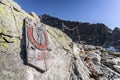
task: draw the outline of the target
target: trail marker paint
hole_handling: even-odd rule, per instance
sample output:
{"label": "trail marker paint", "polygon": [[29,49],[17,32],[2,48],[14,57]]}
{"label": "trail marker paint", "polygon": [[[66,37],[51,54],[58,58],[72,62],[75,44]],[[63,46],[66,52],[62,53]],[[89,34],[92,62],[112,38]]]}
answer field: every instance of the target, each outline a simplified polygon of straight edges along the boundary
{"label": "trail marker paint", "polygon": [[26,36],[26,45],[27,59],[27,63],[42,71],[46,71],[47,70],[49,65],[50,65],[49,61],[50,57],[50,54],[48,50],[47,51],[48,43],[48,36],[46,30],[45,32],[45,28],[43,24],[39,22],[35,22],[28,18],[25,18],[25,22]]}

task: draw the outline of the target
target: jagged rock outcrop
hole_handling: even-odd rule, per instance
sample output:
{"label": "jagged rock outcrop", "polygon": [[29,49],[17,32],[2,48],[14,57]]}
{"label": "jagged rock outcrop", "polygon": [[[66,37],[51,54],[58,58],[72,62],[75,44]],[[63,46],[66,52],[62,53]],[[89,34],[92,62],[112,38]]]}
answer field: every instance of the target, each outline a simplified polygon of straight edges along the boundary
{"label": "jagged rock outcrop", "polygon": [[102,65],[106,63],[107,62],[100,62],[103,61],[108,58],[104,58],[108,53],[106,50],[101,47],[97,46],[98,47],[87,45],[82,45],[74,42],[64,33],[60,30],[56,28],[51,27],[47,25],[45,25],[46,31],[48,35],[49,43],[49,52],[51,56],[50,61],[51,64],[46,72],[42,73],[42,72],[27,64],[26,61],[25,31],[24,19],[27,17],[31,19],[36,22],[40,21],[36,14],[32,13],[28,14],[21,9],[19,5],[18,5],[12,0],[0,0],[0,23],[1,21],[0,28],[0,80],[105,80],[116,79],[120,78],[120,74],[111,69],[106,65]]}
{"label": "jagged rock outcrop", "polygon": [[120,35],[119,37],[120,33],[120,28],[116,27],[112,32],[110,37],[109,35],[109,37],[106,41],[104,45],[104,47],[108,48],[108,50],[115,51],[120,51],[120,45],[119,47],[120,43]]}
{"label": "jagged rock outcrop", "polygon": [[115,41],[119,41],[120,39],[120,35],[119,37],[120,32],[120,28],[116,27],[113,31],[112,33],[112,37],[113,39],[111,40]]}

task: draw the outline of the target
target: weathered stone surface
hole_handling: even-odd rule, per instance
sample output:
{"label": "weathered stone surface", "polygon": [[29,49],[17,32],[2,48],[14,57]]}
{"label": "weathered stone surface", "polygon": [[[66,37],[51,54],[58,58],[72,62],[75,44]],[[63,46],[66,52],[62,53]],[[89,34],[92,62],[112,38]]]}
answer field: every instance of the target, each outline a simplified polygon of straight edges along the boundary
{"label": "weathered stone surface", "polygon": [[117,56],[120,56],[120,52],[109,51],[109,54]]}
{"label": "weathered stone surface", "polygon": [[36,22],[28,18],[25,18],[25,23],[26,39],[26,47],[27,59],[27,63],[35,67],[36,68],[40,69],[41,71],[45,71],[47,70],[49,65],[51,64],[51,60],[50,53],[47,48],[48,48],[48,36],[46,31],[45,30],[45,26],[40,22]]}
{"label": "weathered stone surface", "polygon": [[[26,64],[26,51],[25,32],[25,28],[24,19],[27,17],[31,19],[36,22],[40,21],[34,13],[30,15],[25,12],[12,0],[0,0],[0,48],[0,80],[100,80],[104,79],[103,80],[107,79],[107,80],[119,78],[120,74],[119,74],[101,63],[101,60],[106,59],[108,59],[105,57],[112,57],[106,52],[108,51],[101,51],[101,49],[96,48],[93,46],[88,46],[89,49],[86,52],[86,48],[85,51],[83,45],[75,43],[64,33],[60,30],[56,28],[51,27],[47,25],[45,25],[46,31],[48,35],[48,40],[49,45],[48,45],[47,49],[49,52],[52,60],[48,60],[50,64],[47,69],[46,72],[43,73],[39,70],[32,66],[28,64]],[[42,64],[43,68],[45,67]],[[104,55],[105,58],[103,58]],[[97,50],[94,49],[99,49]]]}
{"label": "weathered stone surface", "polygon": [[115,78],[117,79],[113,79],[116,80],[120,80],[120,78]]}
{"label": "weathered stone surface", "polygon": [[95,46],[89,45],[85,45],[83,46],[86,51],[96,50],[95,49],[97,48]]}
{"label": "weathered stone surface", "polygon": [[113,65],[113,67],[116,71],[120,73],[120,66],[118,65]]}
{"label": "weathered stone surface", "polygon": [[[79,56],[77,60],[74,57],[73,51],[73,47],[69,46],[72,44],[72,40],[66,35],[59,30],[55,28],[51,28],[50,26],[45,25],[48,35],[49,40],[49,44],[48,49],[52,60],[48,63],[52,64],[48,66],[48,70],[44,73],[42,73],[38,70],[37,70],[33,67],[29,65],[25,65],[26,63],[25,43],[25,36],[24,21],[25,17],[28,17],[37,22],[40,21],[33,13],[32,16],[31,16],[23,11],[16,3],[11,0],[0,0],[0,23],[1,21],[0,28],[0,80],[65,80],[80,79],[89,80],[89,76],[87,68],[80,59]],[[78,52],[74,49],[74,52]]]}
{"label": "weathered stone surface", "polygon": [[110,64],[115,65],[120,65],[120,58],[114,58],[110,60],[108,58],[107,62]]}

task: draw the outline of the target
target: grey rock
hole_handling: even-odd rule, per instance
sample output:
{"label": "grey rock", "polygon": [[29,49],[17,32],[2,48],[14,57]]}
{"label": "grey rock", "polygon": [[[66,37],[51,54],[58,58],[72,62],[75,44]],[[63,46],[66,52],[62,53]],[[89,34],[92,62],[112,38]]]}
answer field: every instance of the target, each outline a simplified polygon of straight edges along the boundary
{"label": "grey rock", "polygon": [[117,52],[109,51],[109,54],[116,56],[120,57],[118,56],[120,56],[120,52]]}
{"label": "grey rock", "polygon": [[100,63],[101,59],[101,56],[99,54],[93,53],[91,55],[92,61],[96,63]]}
{"label": "grey rock", "polygon": [[120,66],[118,65],[113,65],[113,67],[116,71],[120,73]]}
{"label": "grey rock", "polygon": [[90,45],[84,45],[83,47],[85,51],[89,51],[97,49],[95,48],[97,47]]}
{"label": "grey rock", "polygon": [[115,80],[120,80],[120,78],[115,78],[117,79],[112,79]]}
{"label": "grey rock", "polygon": [[120,65],[120,58],[114,58],[110,60],[108,58],[107,62],[110,64],[115,65]]}

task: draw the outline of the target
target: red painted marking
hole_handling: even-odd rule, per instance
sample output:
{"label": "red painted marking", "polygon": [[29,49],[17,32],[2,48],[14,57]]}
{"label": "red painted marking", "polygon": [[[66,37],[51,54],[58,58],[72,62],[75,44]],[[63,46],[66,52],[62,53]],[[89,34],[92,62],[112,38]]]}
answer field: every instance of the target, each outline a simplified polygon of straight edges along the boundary
{"label": "red painted marking", "polygon": [[47,52],[39,52],[35,54],[35,59],[38,60],[44,60],[49,58],[49,53]]}
{"label": "red painted marking", "polygon": [[44,45],[43,46],[36,42],[35,38],[34,40],[33,31],[33,27],[29,27],[27,28],[28,30],[27,29],[28,38],[33,45],[34,46],[38,49],[41,50],[43,50],[47,48],[48,44],[48,37],[46,32],[44,31],[43,33],[45,37],[46,41]]}

